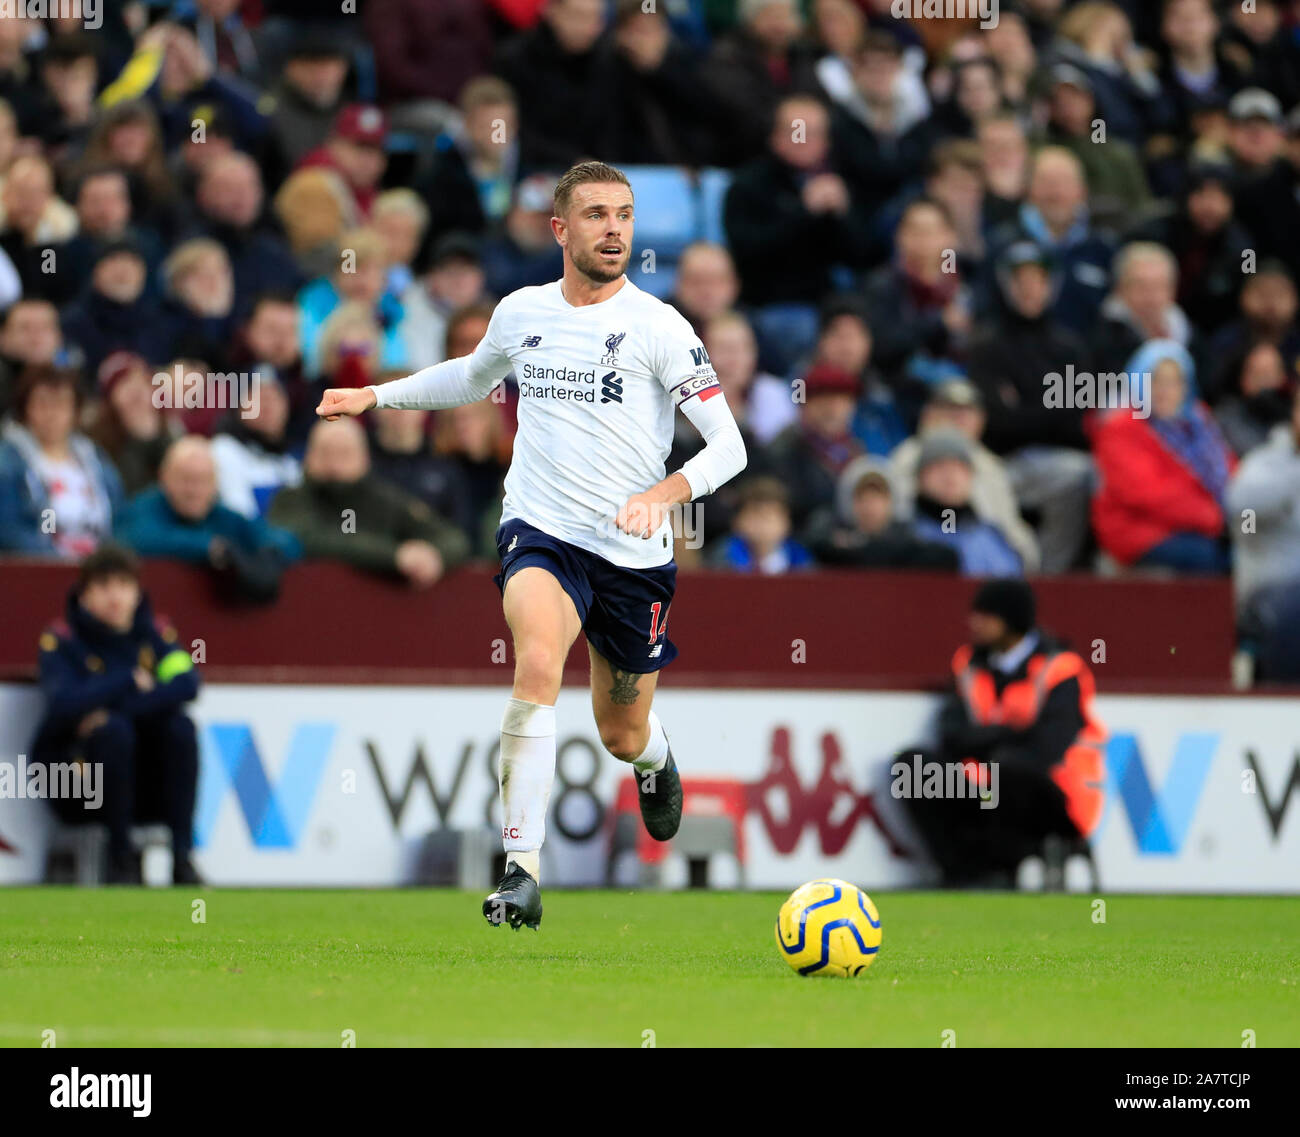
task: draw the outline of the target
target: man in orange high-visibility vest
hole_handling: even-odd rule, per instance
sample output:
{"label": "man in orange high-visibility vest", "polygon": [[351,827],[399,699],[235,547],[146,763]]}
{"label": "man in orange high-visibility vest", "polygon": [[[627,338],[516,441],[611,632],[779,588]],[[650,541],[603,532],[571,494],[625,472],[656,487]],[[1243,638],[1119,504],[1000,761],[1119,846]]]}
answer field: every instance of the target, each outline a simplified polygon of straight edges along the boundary
{"label": "man in orange high-visibility vest", "polygon": [[953,780],[924,782],[921,761],[904,797],[946,884],[1010,883],[1022,860],[1042,850],[1048,838],[1058,837],[1066,848],[1089,836],[1099,823],[1104,803],[1104,728],[1093,712],[1095,682],[1085,661],[1037,628],[1034,593],[1022,579],[988,580],[975,595],[969,620],[971,642],[958,649],[951,661],[955,688],[939,717],[940,762],[964,764],[966,787]]}

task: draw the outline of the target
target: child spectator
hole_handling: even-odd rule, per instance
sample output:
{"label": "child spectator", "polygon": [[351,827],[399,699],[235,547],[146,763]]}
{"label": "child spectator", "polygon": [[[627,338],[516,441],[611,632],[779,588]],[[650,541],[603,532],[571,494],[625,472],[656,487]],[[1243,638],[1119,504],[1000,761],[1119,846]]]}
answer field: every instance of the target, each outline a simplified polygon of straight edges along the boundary
{"label": "child spectator", "polygon": [[871,569],[929,569],[957,572],[960,560],[955,550],[945,545],[920,539],[913,535],[910,525],[894,515],[894,493],[887,473],[877,459],[864,456],[847,466],[838,485],[836,514],[826,512],[810,533],[810,543],[817,560],[824,565]]}
{"label": "child spectator", "polygon": [[813,567],[813,557],[806,548],[791,537],[791,515],[788,492],[776,478],[759,476],[748,480],[742,488],[738,507],[732,522],[732,535],[720,544],[713,560],[715,567],[771,575]]}

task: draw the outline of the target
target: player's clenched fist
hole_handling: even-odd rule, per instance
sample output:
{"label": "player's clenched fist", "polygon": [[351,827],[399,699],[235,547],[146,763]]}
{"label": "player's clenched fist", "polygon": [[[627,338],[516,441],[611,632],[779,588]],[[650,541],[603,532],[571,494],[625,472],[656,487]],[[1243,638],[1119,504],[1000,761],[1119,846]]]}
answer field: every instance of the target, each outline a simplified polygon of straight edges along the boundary
{"label": "player's clenched fist", "polygon": [[341,416],[357,416],[374,407],[376,403],[375,393],[368,388],[346,388],[342,389],[326,389],[316,410],[317,415],[330,421],[335,420]]}
{"label": "player's clenched fist", "polygon": [[619,511],[615,519],[618,529],[633,536],[647,539],[657,532],[669,507],[668,503],[644,493],[632,496]]}

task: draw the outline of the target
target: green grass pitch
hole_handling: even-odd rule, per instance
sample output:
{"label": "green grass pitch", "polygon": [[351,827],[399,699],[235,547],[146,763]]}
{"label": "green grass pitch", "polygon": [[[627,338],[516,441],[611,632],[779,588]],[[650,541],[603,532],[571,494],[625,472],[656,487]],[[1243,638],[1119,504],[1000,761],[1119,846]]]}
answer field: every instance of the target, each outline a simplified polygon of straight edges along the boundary
{"label": "green grass pitch", "polygon": [[[1248,1029],[1261,1047],[1300,1046],[1300,899],[1107,896],[1104,923],[1094,922],[1091,896],[876,892],[885,932],[877,962],[858,980],[801,979],[778,957],[772,928],[782,895],[547,891],[541,932],[486,926],[477,894],[446,891],[73,890],[64,888],[0,891],[0,1046],[40,1046],[41,1032],[54,1029],[58,1046],[339,1046],[349,1030],[358,1046],[590,1045],[937,1046],[951,1029],[957,1046],[1240,1046]],[[191,921],[194,897],[206,902],[206,923]]]}

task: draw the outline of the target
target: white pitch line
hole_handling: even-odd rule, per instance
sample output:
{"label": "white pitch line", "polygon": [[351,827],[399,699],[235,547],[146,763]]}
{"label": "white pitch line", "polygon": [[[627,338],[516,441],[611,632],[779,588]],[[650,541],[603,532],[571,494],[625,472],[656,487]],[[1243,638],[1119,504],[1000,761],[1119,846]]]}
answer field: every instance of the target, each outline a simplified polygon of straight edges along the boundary
{"label": "white pitch line", "polygon": [[[94,1025],[62,1026],[56,1023],[39,1026],[0,1022],[0,1039],[30,1039],[32,1047],[40,1047],[44,1031],[55,1030],[57,1047],[65,1048],[111,1043],[124,1044],[157,1044],[182,1047],[286,1047],[341,1048],[341,1036],[324,1032],[288,1031],[254,1028],[131,1028]],[[532,1048],[546,1043],[535,1039],[460,1039],[392,1036],[385,1034],[371,1036],[358,1032],[358,1046],[376,1048],[506,1047],[513,1048]],[[594,1047],[608,1044],[566,1040],[563,1046]],[[367,1042],[367,1036],[379,1041]]]}

